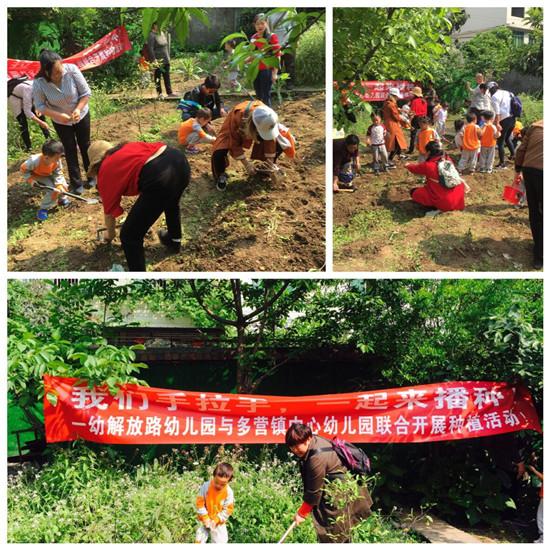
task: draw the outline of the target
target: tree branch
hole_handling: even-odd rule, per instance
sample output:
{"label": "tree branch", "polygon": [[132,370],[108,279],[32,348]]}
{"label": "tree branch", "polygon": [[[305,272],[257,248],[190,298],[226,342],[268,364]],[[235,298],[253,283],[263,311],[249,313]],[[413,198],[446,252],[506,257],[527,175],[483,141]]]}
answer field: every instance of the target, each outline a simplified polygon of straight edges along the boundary
{"label": "tree branch", "polygon": [[[319,21],[321,17],[325,16],[325,11],[321,10],[319,14],[312,20],[310,24],[309,24],[299,33],[293,38],[295,44],[297,44],[298,38],[313,26],[313,25]],[[288,41],[281,45],[281,49],[284,49],[288,47],[289,43]]]}
{"label": "tree branch", "polygon": [[229,325],[237,327],[238,325],[237,321],[221,317],[212,312],[206,305],[196,286],[196,281],[191,279],[189,282],[194,296],[200,306],[205,312],[208,316],[222,324]]}
{"label": "tree branch", "polygon": [[277,300],[285,291],[289,285],[290,285],[291,281],[284,281],[282,286],[269,300],[265,301],[263,305],[244,317],[244,321],[248,322],[255,317],[256,317],[271,307]]}

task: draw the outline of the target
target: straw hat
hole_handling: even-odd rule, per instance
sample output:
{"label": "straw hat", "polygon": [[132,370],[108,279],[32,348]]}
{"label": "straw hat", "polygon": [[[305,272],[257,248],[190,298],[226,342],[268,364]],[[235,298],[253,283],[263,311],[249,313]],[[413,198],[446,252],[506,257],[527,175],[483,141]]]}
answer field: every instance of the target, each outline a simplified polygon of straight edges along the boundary
{"label": "straw hat", "polygon": [[97,166],[103,159],[107,151],[115,147],[110,142],[102,140],[99,140],[92,142],[88,149],[89,167],[87,173],[87,177],[94,177],[97,172]]}
{"label": "straw hat", "polygon": [[423,95],[422,90],[420,87],[416,86],[412,88],[411,93],[417,97],[422,97]]}

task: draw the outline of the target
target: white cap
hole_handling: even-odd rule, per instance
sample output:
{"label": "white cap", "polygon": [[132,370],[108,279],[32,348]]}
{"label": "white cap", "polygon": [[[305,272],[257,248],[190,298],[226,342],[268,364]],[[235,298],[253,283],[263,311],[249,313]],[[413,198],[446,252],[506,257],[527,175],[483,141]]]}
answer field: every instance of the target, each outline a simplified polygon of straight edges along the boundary
{"label": "white cap", "polygon": [[400,90],[396,87],[393,87],[388,90],[389,95],[391,95],[395,96],[399,98],[403,98],[402,97]]}
{"label": "white cap", "polygon": [[252,113],[252,119],[257,130],[261,138],[265,140],[275,140],[279,136],[278,117],[275,111],[268,107],[263,105],[255,108]]}

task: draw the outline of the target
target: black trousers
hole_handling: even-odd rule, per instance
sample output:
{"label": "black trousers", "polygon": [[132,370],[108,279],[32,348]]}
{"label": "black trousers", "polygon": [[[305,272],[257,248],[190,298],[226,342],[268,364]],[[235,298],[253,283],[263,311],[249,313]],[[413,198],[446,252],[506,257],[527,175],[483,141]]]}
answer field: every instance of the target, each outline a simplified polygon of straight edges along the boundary
{"label": "black trousers", "polygon": [[161,67],[157,67],[154,71],[154,79],[157,93],[160,94],[162,93],[161,82],[161,75],[164,82],[166,93],[168,95],[172,94],[172,90],[170,78],[170,62],[164,63]]}
{"label": "black trousers", "polygon": [[[20,134],[26,150],[30,151],[32,147],[29,130],[27,117],[23,111],[16,117],[16,119],[20,128]],[[45,138],[48,139],[52,136],[49,131],[41,127],[40,128]],[[45,121],[46,119],[44,115],[40,115],[39,120]],[[32,107],[32,111],[36,116],[36,112],[34,106]]]}
{"label": "black trousers", "polygon": [[497,140],[497,145],[500,165],[505,162],[505,143],[508,148],[512,157],[515,155],[515,149],[514,144],[512,138],[512,132],[515,125],[516,120],[514,116],[510,116],[500,121],[500,124],[502,128],[501,135]]}
{"label": "black trousers", "polygon": [[140,194],[129,213],[121,229],[120,238],[127,262],[129,271],[145,271],[145,257],[143,243],[144,238],[148,230],[164,211],[169,236],[173,239],[181,239],[182,235],[179,204],[182,193],[189,184],[190,176],[190,166],[185,156],[181,151],[168,146],[165,152],[145,165],[141,171],[138,182],[138,187]]}
{"label": "black trousers", "polygon": [[70,184],[73,188],[81,186],[81,175],[78,157],[78,150],[80,150],[84,171],[87,171],[89,165],[88,150],[90,143],[90,115],[88,111],[87,115],[76,124],[67,126],[53,122],[56,132],[65,149],[65,157],[69,173]]}
{"label": "black trousers", "polygon": [[[215,151],[212,155],[211,162],[211,166],[214,179],[217,179],[221,174],[225,173],[226,169],[229,165],[229,161],[228,157],[229,153],[229,149],[220,149]],[[276,147],[275,162],[284,150],[281,147],[277,141]]]}
{"label": "black trousers", "polygon": [[256,98],[262,101],[267,106],[271,107],[271,91],[273,82],[272,79],[272,72],[270,68],[260,70],[254,82],[254,86]]}
{"label": "black trousers", "polygon": [[526,192],[529,214],[529,219],[534,245],[534,256],[535,260],[543,260],[543,171],[538,169],[525,167],[522,170]]}
{"label": "black trousers", "polygon": [[419,125],[418,121],[420,117],[416,116],[414,116],[411,122],[410,139],[409,149],[407,150],[408,154],[412,154],[414,152],[416,136],[420,128]]}

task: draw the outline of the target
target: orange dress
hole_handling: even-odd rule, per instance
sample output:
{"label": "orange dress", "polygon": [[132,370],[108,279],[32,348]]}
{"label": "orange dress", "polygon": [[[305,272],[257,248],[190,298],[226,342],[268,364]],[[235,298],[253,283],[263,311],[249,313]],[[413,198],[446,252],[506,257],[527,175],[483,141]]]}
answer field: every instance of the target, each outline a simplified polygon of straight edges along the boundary
{"label": "orange dress", "polygon": [[400,122],[401,121],[398,107],[396,102],[388,98],[384,103],[382,113],[384,124],[387,130],[386,141],[386,147],[389,152],[394,151],[399,146],[401,150],[405,150],[408,146],[401,127]]}
{"label": "orange dress", "polygon": [[276,140],[264,140],[258,143],[253,143],[251,139],[246,138],[243,134],[241,126],[247,107],[249,108],[249,117],[257,107],[265,105],[260,101],[252,101],[246,100],[235,106],[224,119],[222,126],[213,145],[213,152],[220,150],[228,150],[230,155],[236,159],[240,159],[244,158],[245,149],[248,149],[253,146],[251,159],[265,160],[266,155],[274,157],[276,150]]}

